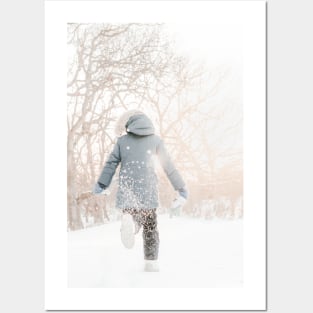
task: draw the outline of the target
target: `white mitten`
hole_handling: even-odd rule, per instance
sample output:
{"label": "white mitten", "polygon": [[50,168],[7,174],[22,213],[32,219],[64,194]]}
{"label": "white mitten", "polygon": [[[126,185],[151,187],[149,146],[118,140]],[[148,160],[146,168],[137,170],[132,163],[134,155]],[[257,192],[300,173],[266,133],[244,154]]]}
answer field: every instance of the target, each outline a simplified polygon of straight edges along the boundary
{"label": "white mitten", "polygon": [[183,197],[179,195],[173,202],[170,209],[170,217],[174,216],[172,215],[179,216],[182,208],[185,204],[186,203],[186,199]]}
{"label": "white mitten", "polygon": [[102,191],[101,194],[102,195],[104,195],[109,196],[111,192],[110,191],[109,189],[106,189]]}

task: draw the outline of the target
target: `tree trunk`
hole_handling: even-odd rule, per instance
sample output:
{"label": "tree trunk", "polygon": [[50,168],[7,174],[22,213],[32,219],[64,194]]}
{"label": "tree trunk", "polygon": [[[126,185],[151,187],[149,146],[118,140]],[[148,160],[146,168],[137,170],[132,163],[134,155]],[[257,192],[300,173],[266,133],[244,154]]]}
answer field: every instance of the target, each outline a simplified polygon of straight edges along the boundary
{"label": "tree trunk", "polygon": [[79,206],[76,200],[76,189],[74,175],[74,170],[73,153],[74,143],[72,134],[69,132],[68,136],[67,157],[67,201],[68,223],[68,230],[76,230],[84,228],[83,223],[81,218],[81,214]]}

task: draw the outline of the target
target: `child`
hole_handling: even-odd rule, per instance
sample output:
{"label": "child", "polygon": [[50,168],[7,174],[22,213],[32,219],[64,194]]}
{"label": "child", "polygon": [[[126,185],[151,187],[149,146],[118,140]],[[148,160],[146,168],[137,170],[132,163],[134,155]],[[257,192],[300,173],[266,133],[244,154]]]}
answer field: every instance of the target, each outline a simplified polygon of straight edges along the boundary
{"label": "child", "polygon": [[175,203],[183,204],[187,198],[187,191],[183,180],[171,160],[160,137],[154,134],[155,132],[154,127],[150,119],[143,113],[139,111],[129,111],[122,116],[118,125],[122,124],[124,129],[126,129],[126,135],[119,137],[112,152],[108,158],[96,185],[93,192],[97,194],[108,188],[115,173],[117,166],[121,163],[119,175],[119,186],[116,201],[116,206],[123,211],[121,230],[121,238],[125,247],[132,248],[135,240],[134,236],[143,225],[144,256],[145,260],[145,271],[158,271],[158,265],[159,235],[157,227],[157,216],[156,211],[159,204],[158,201],[157,178],[155,172],[153,162],[153,155],[157,156],[164,170],[174,189],[178,191],[178,198]]}

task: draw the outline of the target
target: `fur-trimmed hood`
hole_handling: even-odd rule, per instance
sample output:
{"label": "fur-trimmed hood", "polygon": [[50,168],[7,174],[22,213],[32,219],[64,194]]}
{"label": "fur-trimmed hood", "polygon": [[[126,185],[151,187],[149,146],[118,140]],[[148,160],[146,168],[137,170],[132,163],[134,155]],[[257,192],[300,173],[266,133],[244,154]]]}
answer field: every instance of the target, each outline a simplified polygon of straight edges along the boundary
{"label": "fur-trimmed hood", "polygon": [[136,135],[142,136],[153,135],[155,131],[153,125],[151,121],[146,115],[142,113],[143,114],[138,114],[131,116],[126,124],[126,129],[127,133],[132,133]]}
{"label": "fur-trimmed hood", "polygon": [[116,128],[116,134],[119,136],[126,132],[128,133],[132,133],[136,135],[143,136],[151,135],[155,133],[155,130],[152,121],[143,112],[136,110],[132,110],[124,113],[120,118],[117,123]]}

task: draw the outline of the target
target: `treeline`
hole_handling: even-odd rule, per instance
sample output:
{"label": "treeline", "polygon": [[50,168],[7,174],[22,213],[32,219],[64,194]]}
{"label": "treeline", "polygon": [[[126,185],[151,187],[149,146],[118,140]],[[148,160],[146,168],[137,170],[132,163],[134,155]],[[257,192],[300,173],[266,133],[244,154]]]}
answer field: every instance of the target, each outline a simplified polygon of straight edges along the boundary
{"label": "treeline", "polygon": [[[115,124],[120,115],[128,109],[141,109],[150,116],[156,126],[158,132],[166,142],[169,151],[177,167],[182,173],[190,191],[190,198],[184,210],[185,214],[195,215],[195,208],[209,206],[209,200],[220,199],[220,203],[229,199],[233,210],[242,195],[242,155],[241,146],[233,143],[237,140],[241,141],[241,104],[239,96],[232,93],[229,78],[230,68],[221,66],[209,70],[203,63],[198,63],[175,53],[174,42],[167,37],[164,25],[154,24],[68,24],[68,47],[69,51],[67,109],[68,117],[67,166],[67,195],[68,229],[74,230],[106,222],[116,214],[114,210],[114,201],[117,183],[113,181],[109,196],[92,196],[89,192],[94,184],[116,139]],[[160,186],[161,211],[169,206],[175,195],[160,168]],[[212,209],[217,215],[222,209]]]}

